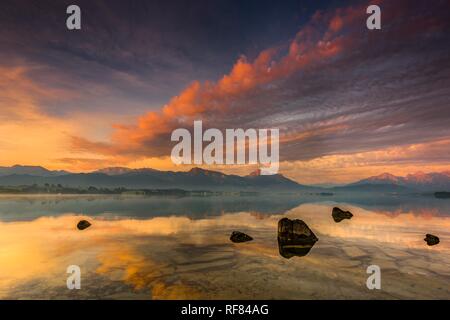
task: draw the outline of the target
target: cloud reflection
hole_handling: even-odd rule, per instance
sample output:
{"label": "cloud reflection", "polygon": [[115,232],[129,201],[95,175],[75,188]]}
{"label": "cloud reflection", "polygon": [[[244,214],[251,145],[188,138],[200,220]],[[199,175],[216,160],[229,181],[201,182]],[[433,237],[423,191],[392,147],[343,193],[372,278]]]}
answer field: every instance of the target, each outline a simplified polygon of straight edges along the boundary
{"label": "cloud reflection", "polygon": [[[363,287],[366,263],[379,263],[386,273],[385,278],[393,281],[378,298],[385,298],[394,295],[400,297],[449,297],[443,282],[450,274],[443,266],[450,264],[450,217],[431,217],[427,219],[410,214],[389,217],[352,206],[341,206],[356,215],[345,224],[335,224],[330,215],[332,204],[310,204],[297,207],[283,216],[304,220],[321,240],[308,255],[299,259],[286,260],[279,256],[277,241],[277,224],[282,215],[260,215],[244,212],[194,220],[187,217],[159,217],[145,220],[119,219],[110,220],[72,215],[61,216],[56,218],[44,217],[28,222],[14,222],[0,223],[0,297],[16,298],[31,294],[25,289],[31,283],[43,283],[52,290],[42,291],[37,285],[34,298],[55,298],[68,294],[65,284],[65,269],[70,264],[80,265],[84,274],[81,293],[88,297],[104,283],[106,289],[117,285],[115,298],[131,298],[139,293],[144,298],[162,299],[203,298],[313,298],[366,297]],[[243,244],[233,244],[228,241],[230,231],[237,228],[252,235],[256,241]],[[441,243],[432,249],[423,243],[423,234],[430,232],[440,235]],[[81,232],[76,229],[76,224],[83,217],[92,222],[92,227]],[[347,294],[332,290],[335,285],[347,288]],[[429,274],[426,285],[419,277],[424,274]],[[425,284],[429,290],[420,291]],[[401,287],[415,283],[415,287]]]}

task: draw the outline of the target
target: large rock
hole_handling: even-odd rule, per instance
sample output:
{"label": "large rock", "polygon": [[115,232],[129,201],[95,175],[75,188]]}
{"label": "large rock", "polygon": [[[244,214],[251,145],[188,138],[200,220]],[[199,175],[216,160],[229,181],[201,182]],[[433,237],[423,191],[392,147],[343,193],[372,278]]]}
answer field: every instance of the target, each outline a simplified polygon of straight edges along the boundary
{"label": "large rock", "polygon": [[91,226],[91,223],[89,221],[85,220],[82,220],[78,222],[77,227],[79,230],[83,230],[86,229]]}
{"label": "large rock", "polygon": [[244,233],[237,231],[233,231],[230,237],[230,240],[235,243],[240,243],[250,241],[254,239],[250,236]]}
{"label": "large rock", "polygon": [[340,222],[345,219],[350,219],[354,216],[353,215],[352,213],[348,211],[344,211],[337,207],[334,207],[332,211],[332,216],[335,222],[339,223]]}
{"label": "large rock", "polygon": [[440,242],[439,237],[436,236],[431,234],[426,234],[426,238],[425,236],[424,241],[426,241],[429,246],[437,245]]}
{"label": "large rock", "polygon": [[279,252],[281,256],[288,259],[294,256],[304,256],[309,253],[311,249],[318,240],[316,236],[303,220],[291,220],[287,218],[282,218],[278,223],[278,240]]}

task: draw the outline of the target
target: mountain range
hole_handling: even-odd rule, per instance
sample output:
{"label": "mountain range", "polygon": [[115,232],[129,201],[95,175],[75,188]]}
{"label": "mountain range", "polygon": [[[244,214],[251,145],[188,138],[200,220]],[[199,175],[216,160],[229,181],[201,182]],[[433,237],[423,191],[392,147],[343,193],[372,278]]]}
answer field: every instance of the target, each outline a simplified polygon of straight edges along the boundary
{"label": "mountain range", "polygon": [[40,166],[29,166],[15,165],[11,167],[0,167],[0,177],[10,175],[32,175],[44,177],[57,176],[68,174],[70,174],[70,172],[64,171],[52,171]]}
{"label": "mountain range", "polygon": [[139,169],[133,169],[117,167],[103,169],[89,173],[73,173],[62,171],[51,171],[41,167],[21,166],[15,166],[8,169],[3,167],[0,173],[0,186],[8,186],[58,184],[64,186],[85,188],[91,186],[109,188],[116,188],[120,187],[129,188],[164,189],[209,190],[234,190],[251,191],[265,189],[288,190],[309,188],[279,174],[269,176],[265,176],[254,173],[247,176],[229,175],[220,172],[195,168],[185,172],[161,171],[147,168]]}
{"label": "mountain range", "polygon": [[17,165],[10,167],[0,167],[0,186],[8,186],[56,184],[73,187],[87,187],[91,186],[111,188],[115,187],[134,188],[161,189],[210,190],[275,190],[279,191],[288,190],[319,191],[380,192],[425,192],[446,191],[450,190],[450,171],[444,172],[426,173],[420,172],[403,177],[385,173],[342,186],[327,188],[303,185],[280,174],[268,176],[260,175],[258,170],[246,176],[230,175],[216,171],[194,168],[186,172],[162,171],[149,168],[135,169],[120,167],[107,168],[88,173],[73,173],[66,171],[54,171],[38,166],[22,166]]}
{"label": "mountain range", "polygon": [[388,173],[384,173],[377,176],[370,177],[348,185],[356,187],[363,185],[386,185],[397,186],[400,188],[406,188],[408,189],[425,191],[430,190],[450,190],[450,170],[445,172],[436,172],[428,173],[418,172],[413,174],[409,174],[404,177],[392,175]]}

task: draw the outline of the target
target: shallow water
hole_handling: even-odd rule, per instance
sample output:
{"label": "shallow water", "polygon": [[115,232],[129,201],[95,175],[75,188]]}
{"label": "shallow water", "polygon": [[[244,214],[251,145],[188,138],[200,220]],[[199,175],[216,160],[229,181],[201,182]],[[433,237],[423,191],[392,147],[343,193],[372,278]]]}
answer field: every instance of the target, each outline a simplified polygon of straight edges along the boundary
{"label": "shallow water", "polygon": [[[447,210],[450,201],[444,200],[387,197],[376,201],[370,198],[352,200],[333,197],[301,197],[284,195],[276,197],[147,198],[142,197],[92,196],[40,196],[0,197],[0,298],[19,299],[282,299],[450,299],[450,216]],[[277,222],[284,217],[304,220],[320,239],[306,256],[287,259],[280,257],[277,240]],[[81,266],[81,290],[70,290],[66,288],[67,268],[70,264]],[[381,290],[369,290],[366,286],[367,275],[366,270],[369,265],[378,265],[381,270]],[[336,205],[355,214],[352,219],[334,223],[330,211]],[[234,244],[228,238],[234,229],[250,234],[255,239],[251,242]],[[440,236],[441,243],[429,248],[423,239],[426,232]],[[76,230],[77,221],[84,218],[92,222],[92,226],[84,231]]]}

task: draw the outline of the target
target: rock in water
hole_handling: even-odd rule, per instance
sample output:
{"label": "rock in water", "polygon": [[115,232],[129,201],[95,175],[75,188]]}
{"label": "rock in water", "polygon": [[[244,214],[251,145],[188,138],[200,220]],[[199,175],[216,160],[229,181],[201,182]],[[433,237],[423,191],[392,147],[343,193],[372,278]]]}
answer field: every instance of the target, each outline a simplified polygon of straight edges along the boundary
{"label": "rock in water", "polygon": [[426,234],[426,238],[425,236],[424,241],[426,241],[429,246],[432,246],[438,244],[440,242],[439,237],[436,236],[431,234]]}
{"label": "rock in water", "polygon": [[91,223],[86,220],[82,220],[78,222],[77,227],[79,230],[83,230],[91,226]]}
{"label": "rock in water", "polygon": [[339,223],[340,222],[345,219],[350,219],[354,216],[353,215],[352,213],[348,211],[344,211],[337,207],[334,207],[332,211],[332,216],[335,222]]}
{"label": "rock in water", "polygon": [[304,256],[309,253],[310,250],[318,240],[316,236],[303,220],[291,220],[287,218],[282,218],[278,223],[278,243],[280,255],[288,259],[294,256]]}
{"label": "rock in water", "polygon": [[250,236],[244,233],[237,231],[233,231],[230,237],[230,240],[235,243],[238,243],[245,242],[253,240],[254,239]]}

